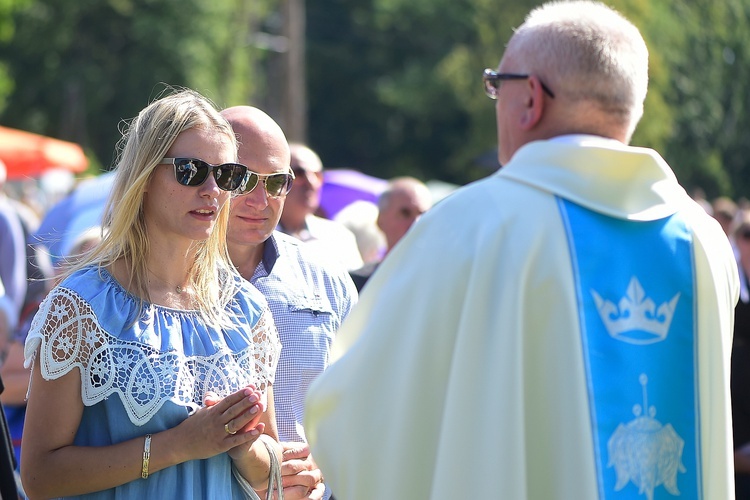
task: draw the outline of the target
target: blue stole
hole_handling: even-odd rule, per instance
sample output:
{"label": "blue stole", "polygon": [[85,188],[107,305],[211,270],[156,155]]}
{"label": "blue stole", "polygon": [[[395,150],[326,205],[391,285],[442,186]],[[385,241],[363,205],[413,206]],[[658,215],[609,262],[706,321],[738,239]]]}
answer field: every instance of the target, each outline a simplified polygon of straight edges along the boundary
{"label": "blue stole", "polygon": [[629,221],[609,217],[559,198],[558,205],[565,226],[576,286],[595,458],[600,499],[634,499],[701,498],[700,426],[692,235],[684,219],[678,214],[656,221]]}

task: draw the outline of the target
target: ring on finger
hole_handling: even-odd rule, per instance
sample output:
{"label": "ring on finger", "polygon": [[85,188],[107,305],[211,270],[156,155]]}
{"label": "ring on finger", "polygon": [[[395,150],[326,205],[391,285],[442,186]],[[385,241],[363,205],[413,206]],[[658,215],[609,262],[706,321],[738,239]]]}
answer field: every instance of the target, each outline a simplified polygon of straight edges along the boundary
{"label": "ring on finger", "polygon": [[227,423],[224,425],[224,429],[226,433],[232,435],[236,434],[237,431],[231,431],[229,427],[229,423]]}

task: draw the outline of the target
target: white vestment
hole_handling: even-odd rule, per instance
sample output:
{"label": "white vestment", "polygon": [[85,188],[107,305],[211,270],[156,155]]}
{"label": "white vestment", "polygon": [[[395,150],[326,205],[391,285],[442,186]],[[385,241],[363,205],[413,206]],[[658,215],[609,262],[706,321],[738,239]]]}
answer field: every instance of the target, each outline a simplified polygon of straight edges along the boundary
{"label": "white vestment", "polygon": [[[689,221],[694,282],[695,370],[698,470],[687,473],[697,476],[701,499],[734,498],[729,375],[733,310],[738,297],[737,269],[729,243],[720,226],[689,198],[666,163],[654,151],[587,136],[527,143],[502,170],[451,195],[429,211],[394,249],[368,283],[357,306],[337,334],[333,355],[340,358],[314,382],[308,393],[305,421],[312,452],[337,500],[400,499],[477,499],[592,500],[602,498],[602,476],[614,482],[615,467],[596,455],[590,392],[575,266],[559,205],[561,199],[619,221],[656,221],[678,214]],[[620,498],[648,498],[616,470]],[[674,498],[656,478],[649,485],[654,498]],[[607,383],[637,387],[638,380],[619,380],[614,372]],[[650,399],[643,409],[655,408],[657,420],[665,407]],[[640,401],[621,401],[627,413]],[[679,487],[685,471],[673,470]],[[655,423],[646,410],[641,416]]]}

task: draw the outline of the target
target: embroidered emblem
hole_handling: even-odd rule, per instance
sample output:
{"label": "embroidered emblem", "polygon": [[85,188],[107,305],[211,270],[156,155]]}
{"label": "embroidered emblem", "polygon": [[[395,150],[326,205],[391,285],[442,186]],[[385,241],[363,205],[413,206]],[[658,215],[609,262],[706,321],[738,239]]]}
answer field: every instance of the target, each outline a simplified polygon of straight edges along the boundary
{"label": "embroidered emblem", "polygon": [[672,319],[681,293],[676,294],[669,302],[665,302],[657,308],[653,300],[646,297],[642,286],[637,278],[633,275],[627,289],[626,296],[621,298],[618,305],[603,299],[596,291],[591,290],[599,314],[610,336],[614,338],[628,343],[644,345],[662,341],[667,337]]}
{"label": "embroidered emblem", "polygon": [[654,418],[656,411],[655,407],[648,407],[648,402],[646,385],[648,380],[646,374],[640,374],[639,381],[643,389],[643,407],[636,404],[632,410],[636,418],[627,424],[620,424],[608,441],[609,467],[614,467],[617,479],[614,491],[620,491],[631,481],[638,489],[639,495],[645,494],[648,500],[653,500],[655,489],[662,484],[671,495],[680,496],[677,486],[677,472],[687,472],[682,462],[684,442],[670,424],[663,425]]}

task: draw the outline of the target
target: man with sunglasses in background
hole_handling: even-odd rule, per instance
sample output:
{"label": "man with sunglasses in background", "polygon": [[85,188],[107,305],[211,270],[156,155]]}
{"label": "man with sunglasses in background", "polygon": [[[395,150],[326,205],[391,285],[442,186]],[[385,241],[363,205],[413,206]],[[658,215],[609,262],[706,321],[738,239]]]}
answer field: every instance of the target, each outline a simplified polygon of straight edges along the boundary
{"label": "man with sunglasses in background", "polygon": [[222,113],[232,126],[239,140],[239,161],[248,167],[248,174],[233,198],[227,240],[230,257],[242,276],[258,288],[267,299],[282,345],[273,390],[279,437],[285,451],[283,469],[286,499],[309,498],[324,498],[325,489],[320,471],[309,454],[303,424],[304,397],[311,381],[328,366],[329,350],[337,330],[357,300],[357,292],[347,272],[341,267],[324,260],[301,241],[275,230],[294,179],[290,166],[289,146],[280,127],[263,111],[249,106],[238,106],[226,109]]}
{"label": "man with sunglasses in background", "polygon": [[733,309],[738,297],[738,273],[729,243],[720,226],[680,186],[672,170],[654,150],[627,145],[642,114],[648,81],[648,50],[638,28],[600,1],[552,1],[535,8],[511,37],[498,68],[484,71],[483,84],[494,105],[501,170],[457,191],[434,207],[406,234],[365,287],[361,300],[336,337],[333,364],[309,388],[305,421],[314,455],[336,495],[349,499],[511,499],[515,500],[708,499],[734,499],[729,375]]}
{"label": "man with sunglasses in background", "polygon": [[289,195],[282,213],[278,229],[307,243],[325,255],[339,262],[348,270],[358,269],[364,264],[358,248],[355,235],[341,223],[316,215],[320,207],[320,199],[324,181],[324,177],[322,161],[314,151],[303,144],[290,143],[291,168],[295,176],[295,190]]}

